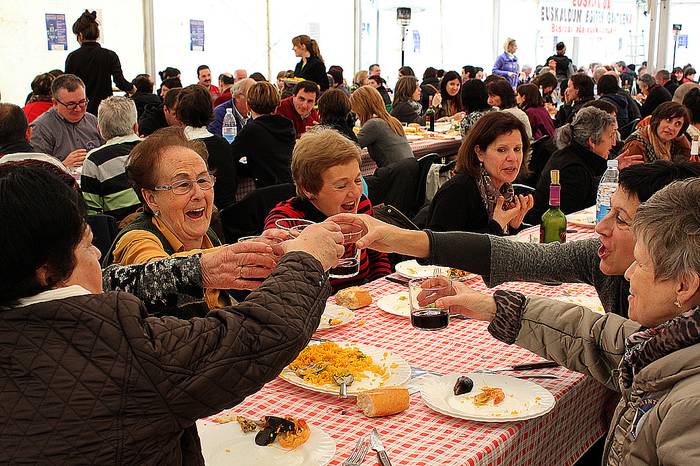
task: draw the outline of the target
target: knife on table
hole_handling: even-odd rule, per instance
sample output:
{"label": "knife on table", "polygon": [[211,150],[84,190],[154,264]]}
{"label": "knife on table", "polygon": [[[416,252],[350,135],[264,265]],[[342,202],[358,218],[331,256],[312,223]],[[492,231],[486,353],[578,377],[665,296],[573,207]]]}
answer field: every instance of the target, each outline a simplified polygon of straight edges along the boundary
{"label": "knife on table", "polygon": [[370,437],[370,444],[372,449],[376,451],[379,461],[382,466],[391,466],[391,463],[384,448],[376,428],[371,430]]}
{"label": "knife on table", "polygon": [[486,369],[490,372],[511,371],[518,371],[538,369],[545,368],[557,367],[560,365],[553,361],[545,361],[541,362],[531,363],[525,364],[515,365],[508,367],[501,367]]}

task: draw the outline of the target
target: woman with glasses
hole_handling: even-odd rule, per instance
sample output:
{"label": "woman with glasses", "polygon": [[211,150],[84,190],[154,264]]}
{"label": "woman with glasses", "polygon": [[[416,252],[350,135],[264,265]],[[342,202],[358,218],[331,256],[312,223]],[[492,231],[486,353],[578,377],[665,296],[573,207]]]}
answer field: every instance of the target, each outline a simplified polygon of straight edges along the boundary
{"label": "woman with glasses", "polygon": [[[139,264],[174,256],[185,256],[200,253],[220,245],[220,241],[210,226],[213,205],[215,177],[209,173],[207,165],[208,154],[203,142],[188,139],[181,128],[169,127],[155,132],[132,150],[127,161],[126,173],[143,205],[144,211],[119,233],[103,262],[104,267],[114,263],[122,265]],[[194,315],[203,315],[207,310],[230,305],[231,301],[227,293],[218,290],[206,289],[201,302],[193,302],[180,308],[179,317],[190,317]]]}

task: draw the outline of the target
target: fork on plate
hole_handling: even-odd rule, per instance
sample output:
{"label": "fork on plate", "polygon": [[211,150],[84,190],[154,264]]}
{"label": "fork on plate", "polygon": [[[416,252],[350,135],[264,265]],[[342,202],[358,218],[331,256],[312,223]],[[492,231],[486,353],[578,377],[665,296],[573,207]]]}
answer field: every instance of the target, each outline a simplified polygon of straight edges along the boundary
{"label": "fork on plate", "polygon": [[370,443],[369,438],[365,437],[360,437],[357,441],[350,455],[340,466],[360,466],[364,460],[369,451]]}

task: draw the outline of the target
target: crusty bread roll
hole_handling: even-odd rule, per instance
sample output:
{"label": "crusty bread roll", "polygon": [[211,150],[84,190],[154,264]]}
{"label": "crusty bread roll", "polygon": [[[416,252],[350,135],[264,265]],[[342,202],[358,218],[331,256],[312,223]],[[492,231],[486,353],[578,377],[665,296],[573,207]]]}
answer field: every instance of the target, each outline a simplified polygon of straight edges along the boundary
{"label": "crusty bread roll", "polygon": [[391,415],[405,411],[409,407],[410,401],[408,390],[404,387],[392,386],[360,392],[357,396],[357,405],[367,417],[379,417]]}
{"label": "crusty bread roll", "polygon": [[337,304],[353,310],[364,307],[372,303],[372,299],[369,293],[363,288],[356,286],[354,286],[338,291],[335,296],[335,300]]}

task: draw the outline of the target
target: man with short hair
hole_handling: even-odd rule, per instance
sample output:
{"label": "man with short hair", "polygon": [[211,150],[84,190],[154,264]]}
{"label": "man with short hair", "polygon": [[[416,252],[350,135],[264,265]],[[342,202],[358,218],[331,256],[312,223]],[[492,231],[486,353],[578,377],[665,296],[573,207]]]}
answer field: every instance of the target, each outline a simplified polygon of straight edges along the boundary
{"label": "man with short hair", "polygon": [[566,56],[566,45],[562,42],[558,42],[555,47],[556,53],[547,59],[546,64],[552,68],[550,63],[554,62],[554,68],[550,70],[555,74],[557,80],[560,84],[560,88],[564,88],[564,84],[575,72],[572,60]]}
{"label": "man with short hair", "polygon": [[466,65],[462,67],[461,77],[463,83],[475,78],[476,74],[476,70],[474,66],[470,65]]}
{"label": "man with short hair", "polygon": [[68,169],[59,161],[55,157],[35,151],[29,143],[32,131],[24,112],[19,106],[7,103],[0,103],[0,164],[17,161],[28,160],[37,160],[49,163],[59,168],[68,174]]}
{"label": "man with short hair", "polygon": [[218,87],[212,84],[211,71],[207,65],[201,65],[197,68],[198,84],[206,88],[210,92],[212,103],[219,97],[221,93]]}
{"label": "man with short hair", "polygon": [[379,64],[371,64],[369,68],[369,76],[380,76],[381,74],[381,69]]}
{"label": "man with short hair", "polygon": [[88,150],[101,146],[104,142],[97,128],[97,117],[86,112],[88,102],[83,81],[77,76],[70,74],[64,74],[53,80],[51,88],[53,107],[35,120],[32,125],[31,144],[36,151],[51,155],[55,157],[68,167],[78,167],[82,165]]}
{"label": "man with short hair", "polygon": [[133,100],[123,97],[112,96],[102,101],[98,108],[98,123],[99,131],[106,141],[104,145],[89,152],[84,162],[81,180],[81,188],[90,214],[105,214],[113,216],[118,222],[138,208],[141,204],[137,195],[131,186],[125,170],[126,161],[129,153],[139,142],[136,106]]}
{"label": "man with short hair", "polygon": [[584,104],[595,99],[594,92],[594,84],[593,79],[582,73],[572,75],[564,92],[564,96],[565,104],[560,107],[555,117],[555,126],[559,127],[571,122],[578,111],[582,108]]}
{"label": "man with short hair", "polygon": [[223,120],[226,114],[227,109],[232,108],[237,127],[237,131],[241,130],[248,120],[250,116],[250,110],[247,103],[247,95],[248,89],[257,82],[250,78],[246,78],[235,83],[231,89],[231,99],[215,107],[214,112],[214,120],[209,124],[207,128],[209,132],[215,135],[222,136],[222,130]]}
{"label": "man with short hair", "polygon": [[655,78],[657,84],[664,87],[673,96],[676,90],[679,86],[679,84],[673,80],[671,80],[671,75],[668,70],[662,69],[657,72]]}
{"label": "man with short hair", "polygon": [[292,121],[296,132],[297,140],[307,129],[320,121],[318,111],[313,109],[320,92],[318,85],[310,80],[297,83],[293,91],[293,95],[282,100],[277,108],[276,113],[285,117]]}
{"label": "man with short hair", "polygon": [[234,73],[234,83],[242,80],[247,78],[248,74],[246,70],[244,69],[236,69]]}
{"label": "man with short hair", "polygon": [[629,70],[624,61],[619,61],[615,63],[615,67],[619,75],[620,81],[621,81],[622,89],[630,89],[632,86],[636,77],[633,72]]}
{"label": "man with short hair", "polygon": [[141,136],[147,136],[159,129],[170,126],[181,126],[176,116],[177,100],[182,88],[176,87],[170,89],[163,98],[163,103],[158,105],[151,105],[146,107],[144,113],[138,120],[138,129]]}

